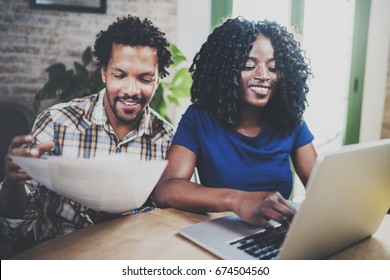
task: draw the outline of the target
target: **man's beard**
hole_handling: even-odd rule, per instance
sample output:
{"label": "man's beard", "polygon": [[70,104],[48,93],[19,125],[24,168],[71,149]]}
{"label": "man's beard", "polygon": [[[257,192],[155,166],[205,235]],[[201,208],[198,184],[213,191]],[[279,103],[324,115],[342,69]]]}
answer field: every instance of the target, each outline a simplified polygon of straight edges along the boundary
{"label": "man's beard", "polygon": [[[126,94],[123,96],[118,96],[114,97],[113,102],[111,108],[116,118],[121,122],[127,124],[131,124],[138,121],[142,115],[144,109],[146,105],[146,100],[143,96],[139,97],[140,96],[134,96],[130,97],[130,96]],[[142,108],[137,115],[133,118],[129,119],[122,116],[115,105],[119,102],[125,101],[123,100],[130,101],[140,104]]]}

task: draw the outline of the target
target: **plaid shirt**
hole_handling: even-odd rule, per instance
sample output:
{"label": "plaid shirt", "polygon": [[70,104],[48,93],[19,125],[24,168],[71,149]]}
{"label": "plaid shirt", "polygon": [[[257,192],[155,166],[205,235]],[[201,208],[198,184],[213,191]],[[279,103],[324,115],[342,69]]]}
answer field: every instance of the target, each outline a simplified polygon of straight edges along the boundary
{"label": "plaid shirt", "polygon": [[[165,159],[167,150],[170,146],[173,135],[173,127],[161,118],[147,106],[137,129],[128,133],[124,138],[120,140],[109,123],[103,105],[104,89],[98,94],[73,100],[68,103],[58,104],[44,111],[37,117],[33,129],[33,134],[38,144],[48,141],[54,140],[55,146],[52,155],[71,157],[89,158],[119,153],[125,153],[139,156],[141,160]],[[87,207],[77,202],[54,193],[34,180],[26,182],[25,186],[28,196],[28,201],[25,211],[20,219],[9,219],[0,217],[1,230],[8,238],[17,239],[23,236],[34,227],[36,240],[42,241],[89,226],[93,223],[87,213]],[[47,153],[42,157],[48,157]]]}

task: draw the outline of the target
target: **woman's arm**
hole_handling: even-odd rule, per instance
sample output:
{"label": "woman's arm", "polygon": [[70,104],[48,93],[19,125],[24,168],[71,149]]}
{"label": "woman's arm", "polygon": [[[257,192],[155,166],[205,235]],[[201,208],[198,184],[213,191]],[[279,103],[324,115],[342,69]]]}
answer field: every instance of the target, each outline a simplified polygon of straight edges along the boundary
{"label": "woman's arm", "polygon": [[155,189],[155,200],[160,207],[171,207],[183,210],[195,212],[214,212],[233,211],[244,220],[251,224],[264,226],[270,218],[280,222],[287,222],[292,216],[294,212],[294,208],[277,192],[248,192],[225,188],[210,188],[190,181],[194,171],[196,162],[196,155],[190,150],[179,145],[172,145],[169,150],[167,155],[168,165],[157,185]]}
{"label": "woman's arm", "polygon": [[306,145],[299,148],[292,152],[291,156],[293,164],[294,164],[295,171],[300,179],[304,186],[306,186],[308,179],[310,175],[316,159],[317,155],[317,154],[314,147],[312,143],[310,143]]}

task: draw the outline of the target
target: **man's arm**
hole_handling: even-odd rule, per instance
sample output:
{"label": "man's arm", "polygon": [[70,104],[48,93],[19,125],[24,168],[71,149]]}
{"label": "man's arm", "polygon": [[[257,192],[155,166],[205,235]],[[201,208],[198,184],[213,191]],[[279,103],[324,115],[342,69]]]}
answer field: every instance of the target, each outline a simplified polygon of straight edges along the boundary
{"label": "man's arm", "polygon": [[0,215],[9,218],[17,218],[22,214],[27,202],[27,197],[24,186],[26,181],[27,180],[31,179],[26,172],[13,162],[10,156],[13,155],[29,157],[40,158],[42,154],[51,150],[54,146],[54,141],[46,142],[32,148],[28,148],[34,144],[35,140],[31,135],[25,135],[21,136],[18,136],[13,139],[9,147],[8,153],[5,159],[5,177],[0,192]]}

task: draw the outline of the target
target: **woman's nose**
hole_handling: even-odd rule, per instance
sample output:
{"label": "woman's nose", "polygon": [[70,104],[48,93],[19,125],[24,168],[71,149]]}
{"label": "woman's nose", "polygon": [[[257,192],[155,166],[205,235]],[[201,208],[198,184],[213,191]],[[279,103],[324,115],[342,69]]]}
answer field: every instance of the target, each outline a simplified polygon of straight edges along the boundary
{"label": "woman's nose", "polygon": [[256,78],[262,81],[266,81],[270,79],[268,70],[266,66],[262,65],[258,65],[256,68],[255,73],[255,78]]}

